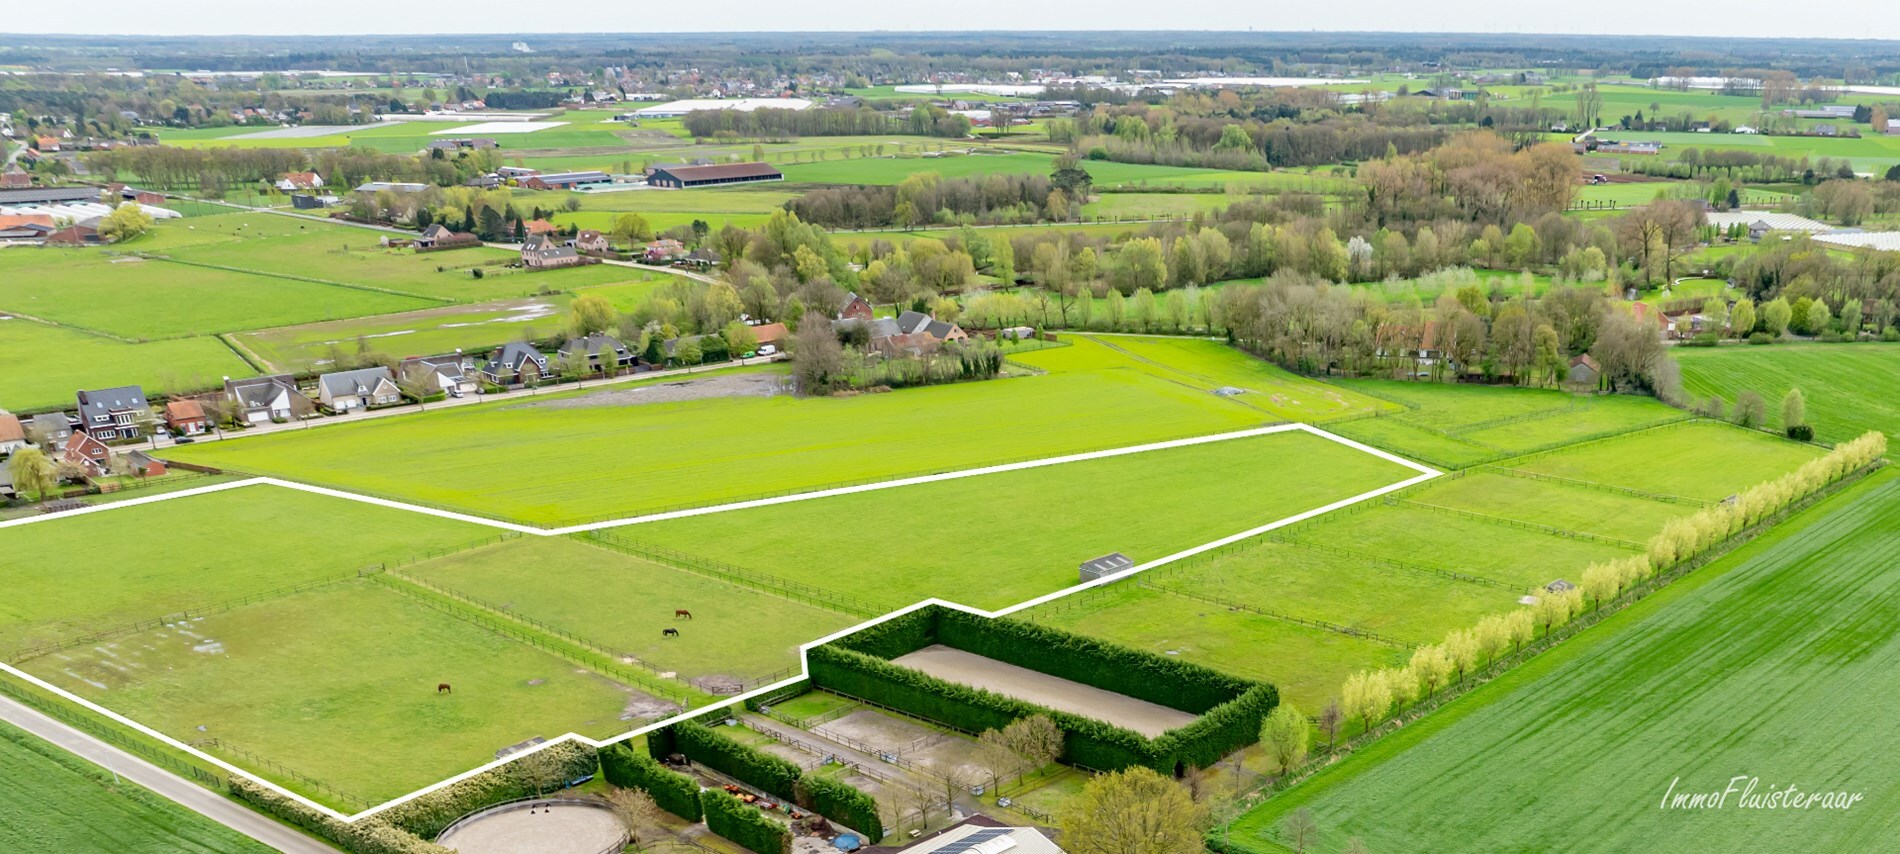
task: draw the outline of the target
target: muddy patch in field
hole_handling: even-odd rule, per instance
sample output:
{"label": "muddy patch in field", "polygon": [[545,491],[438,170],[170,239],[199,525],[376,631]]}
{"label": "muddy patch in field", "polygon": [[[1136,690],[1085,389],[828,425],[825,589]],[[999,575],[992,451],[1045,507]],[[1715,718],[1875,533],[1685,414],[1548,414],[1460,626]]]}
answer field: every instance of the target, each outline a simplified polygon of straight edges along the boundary
{"label": "muddy patch in field", "polygon": [[576,396],[518,404],[523,408],[543,408],[566,409],[631,406],[733,397],[767,397],[790,393],[789,378],[776,374],[743,374],[647,384],[628,388],[604,389]]}

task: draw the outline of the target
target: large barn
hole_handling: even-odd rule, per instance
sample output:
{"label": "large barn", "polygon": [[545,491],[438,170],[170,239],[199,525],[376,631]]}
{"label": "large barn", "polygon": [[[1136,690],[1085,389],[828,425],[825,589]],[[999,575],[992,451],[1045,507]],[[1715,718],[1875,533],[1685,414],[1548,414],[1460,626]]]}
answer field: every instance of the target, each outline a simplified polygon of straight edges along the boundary
{"label": "large barn", "polygon": [[673,188],[687,188],[769,181],[780,181],[785,178],[780,171],[766,163],[758,162],[741,163],[700,166],[675,166],[655,167],[647,179],[650,186]]}

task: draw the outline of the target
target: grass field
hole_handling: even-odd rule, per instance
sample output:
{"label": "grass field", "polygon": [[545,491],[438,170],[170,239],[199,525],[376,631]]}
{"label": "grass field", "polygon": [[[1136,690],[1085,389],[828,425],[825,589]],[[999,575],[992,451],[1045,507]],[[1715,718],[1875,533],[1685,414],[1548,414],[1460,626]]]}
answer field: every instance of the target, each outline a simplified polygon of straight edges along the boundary
{"label": "grass field", "polygon": [[[750,679],[798,665],[797,646],[856,622],[860,619],[755,591],[573,539],[528,537],[481,549],[461,552],[403,569],[408,574],[505,607],[507,612],[542,621],[631,655],[641,661],[689,677],[727,676]],[[674,609],[690,609],[692,622],[675,622]],[[679,638],[662,639],[660,629],[679,627]]]}
{"label": "grass field", "polygon": [[[559,407],[526,402],[471,407],[170,451],[178,459],[438,504],[539,524],[555,524],[636,514],[685,503],[729,501],[770,492],[968,467],[1245,428],[1285,417],[1133,368],[1136,363],[1098,345],[1079,340],[1074,346],[1022,354],[1020,361],[1049,369],[1050,374],[841,398],[722,398],[676,403]],[[1266,369],[1294,387],[1311,390],[1309,418],[1337,413],[1345,406],[1318,397],[1326,387]],[[495,464],[504,448],[510,464]]]}
{"label": "grass field", "polygon": [[[358,799],[379,802],[491,760],[496,750],[527,738],[577,731],[600,737],[630,726],[621,716],[641,695],[563,660],[432,608],[374,581],[350,579],[326,587],[27,661],[23,669],[185,741],[215,738],[242,751],[261,755]],[[225,758],[324,801],[327,793],[313,790],[226,749]],[[453,693],[438,694],[440,682],[452,683]]]}
{"label": "grass field", "polygon": [[1681,368],[1685,392],[1697,400],[1717,394],[1732,406],[1738,392],[1753,389],[1767,402],[1768,426],[1781,429],[1780,402],[1790,388],[1800,388],[1806,398],[1808,421],[1822,441],[1843,441],[1870,430],[1879,430],[1900,439],[1900,346],[1884,344],[1816,345],[1757,347],[1678,348],[1674,353]]}
{"label": "grass field", "polygon": [[[983,608],[999,608],[1075,583],[1078,563],[1116,550],[1141,563],[1413,476],[1411,470],[1308,433],[1284,433],[824,499],[644,524],[615,530],[613,535],[738,565],[896,608],[932,596]],[[1067,509],[1058,525],[1031,508],[1058,496]],[[907,545],[920,524],[947,532]],[[864,535],[841,537],[834,533],[843,518]]]}
{"label": "grass field", "polygon": [[[1900,676],[1900,644],[1890,612],[1900,575],[1891,572],[1900,525],[1900,480],[1888,471],[1852,488],[1738,551],[1417,723],[1413,723],[1244,816],[1228,832],[1240,851],[1281,851],[1276,826],[1292,809],[1310,807],[1322,831],[1318,850],[1336,850],[1352,835],[1374,850],[1867,850],[1884,847],[1893,839],[1891,803],[1900,791],[1883,758],[1893,712],[1886,700]],[[1732,795],[1723,809],[1661,809],[1666,793],[1722,791],[1735,775],[1760,778],[1759,794],[1794,785],[1804,792],[1855,791],[1866,797],[1851,810],[1748,809]]]}
{"label": "grass field", "polygon": [[[845,159],[807,163],[781,164],[787,183],[894,185],[913,173],[934,172],[945,178],[962,178],[994,174],[1048,174],[1051,170],[1051,155],[1036,153],[986,153],[937,157]],[[1189,186],[1266,185],[1272,181],[1268,173],[1120,163],[1105,161],[1088,161],[1082,164],[1099,188],[1106,189],[1120,184]]]}
{"label": "grass field", "polygon": [[1405,407],[1403,412],[1334,425],[1337,433],[1398,453],[1407,454],[1438,466],[1460,467],[1607,434],[1621,432],[1683,418],[1682,413],[1647,397],[1578,395],[1553,390],[1380,380],[1340,380],[1335,384],[1347,391],[1377,397]]}
{"label": "grass field", "polygon": [[132,783],[117,781],[108,770],[99,768],[12,726],[0,723],[0,787],[8,792],[4,821],[0,819],[0,849],[21,854],[55,854],[82,851],[108,851],[135,854],[233,854],[240,852],[268,852],[272,849]]}
{"label": "grass field", "polygon": [[440,304],[435,300],[284,278],[185,265],[159,260],[113,259],[98,251],[17,250],[0,253],[0,311],[16,313],[134,340],[172,338],[411,310]]}
{"label": "grass field", "polygon": [[[272,486],[247,486],[214,493],[19,526],[0,533],[0,585],[13,592],[0,607],[0,651],[47,643],[312,581],[351,576],[362,566],[493,536],[489,528]],[[70,559],[79,554],[96,555],[97,559]]]}
{"label": "grass field", "polygon": [[254,374],[252,368],[224,343],[213,337],[198,337],[133,344],[80,331],[17,318],[0,321],[0,351],[24,360],[30,367],[0,372],[0,407],[15,412],[72,405],[74,390],[138,383],[150,395],[216,386],[224,376],[239,377]]}
{"label": "grass field", "polygon": [[1588,443],[1554,453],[1510,461],[1502,465],[1517,470],[1603,484],[1659,494],[1714,502],[1792,469],[1824,452],[1820,448],[1716,422],[1699,421],[1681,426]]}

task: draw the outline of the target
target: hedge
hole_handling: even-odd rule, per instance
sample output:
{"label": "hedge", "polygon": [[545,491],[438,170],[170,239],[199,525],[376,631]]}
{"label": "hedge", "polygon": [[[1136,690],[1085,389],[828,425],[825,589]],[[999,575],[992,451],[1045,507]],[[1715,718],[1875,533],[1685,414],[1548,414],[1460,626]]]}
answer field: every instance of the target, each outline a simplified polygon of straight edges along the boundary
{"label": "hedge", "polygon": [[668,769],[659,762],[636,751],[624,742],[610,745],[599,752],[599,759],[604,778],[614,786],[644,790],[663,809],[689,822],[698,822],[703,816],[699,795],[700,787],[694,778]]}
{"label": "hedge", "polygon": [[706,789],[700,794],[707,827],[714,833],[759,854],[789,854],[793,837],[788,827],[762,814],[756,807],[746,804],[727,792],[717,789]]}
{"label": "hedge", "polygon": [[436,845],[400,828],[392,826],[376,816],[349,823],[330,817],[245,778],[233,775],[228,782],[230,794],[259,811],[330,842],[354,854],[450,854],[450,849]]}
{"label": "hedge", "polygon": [[[522,762],[518,759],[439,790],[381,811],[376,817],[425,839],[432,839],[456,820],[478,809],[516,799],[544,793],[524,772]],[[573,741],[566,741],[536,751],[557,762],[562,782],[574,780],[594,774],[599,766],[595,748]]]}
{"label": "hedge", "polygon": [[836,645],[887,660],[896,658],[937,643],[938,606],[928,606],[885,621],[869,628],[863,629],[837,641]]}
{"label": "hedge", "polygon": [[1257,684],[1202,666],[1026,622],[982,617],[951,609],[933,608],[937,612],[935,634],[938,643],[1068,680],[1198,715],[1231,701]]}
{"label": "hedge", "polygon": [[799,779],[797,804],[863,834],[869,843],[874,844],[884,837],[884,831],[876,800],[865,792],[841,781],[812,772]]}
{"label": "hedge", "polygon": [[738,742],[720,731],[688,719],[665,728],[676,752],[782,800],[794,800],[796,795],[795,785],[803,772],[797,764]]}

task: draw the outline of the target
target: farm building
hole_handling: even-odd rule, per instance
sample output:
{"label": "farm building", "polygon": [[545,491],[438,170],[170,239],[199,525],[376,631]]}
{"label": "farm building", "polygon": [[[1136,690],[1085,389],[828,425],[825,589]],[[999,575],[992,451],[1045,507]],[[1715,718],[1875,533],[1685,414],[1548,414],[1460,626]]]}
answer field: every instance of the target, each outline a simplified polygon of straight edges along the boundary
{"label": "farm building", "polygon": [[537,190],[569,190],[588,185],[596,184],[611,183],[612,179],[607,173],[599,171],[581,171],[579,172],[545,173],[520,178],[518,183],[524,187]]}
{"label": "farm building", "polygon": [[420,183],[394,182],[368,182],[354,188],[355,192],[366,193],[375,193],[386,190],[398,193],[419,193],[428,190],[431,185]]}
{"label": "farm building", "polygon": [[1007,826],[979,813],[900,850],[899,854],[1014,854],[1059,854],[1064,851],[1035,828]]}
{"label": "farm building", "polygon": [[0,190],[0,206],[55,205],[78,202],[97,202],[102,194],[97,187],[74,187],[29,188]]}
{"label": "farm building", "polygon": [[337,372],[320,375],[318,382],[319,398],[323,405],[336,412],[394,404],[401,401],[401,393],[390,370],[384,366]]}
{"label": "farm building", "polygon": [[32,215],[0,215],[0,240],[42,240],[57,229],[53,216],[40,214]]}
{"label": "farm building", "polygon": [[631,115],[640,119],[673,118],[681,117],[696,111],[721,110],[733,110],[748,112],[759,109],[805,110],[813,106],[813,102],[799,98],[735,98],[731,99],[689,99],[670,102],[636,110]]}
{"label": "farm building", "polygon": [[704,166],[672,167],[656,168],[648,177],[648,182],[651,186],[673,188],[688,188],[771,181],[781,181],[785,178],[780,171],[768,164],[755,162]]}

